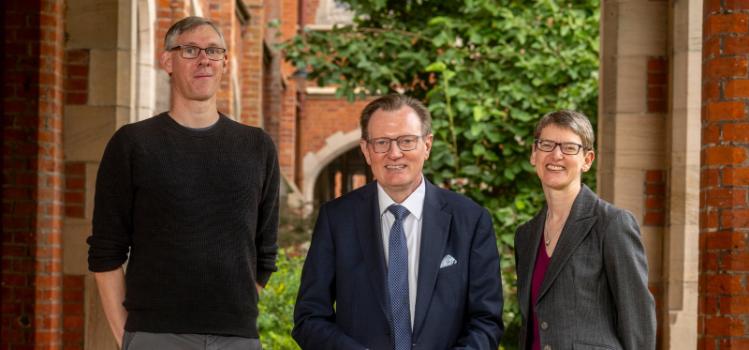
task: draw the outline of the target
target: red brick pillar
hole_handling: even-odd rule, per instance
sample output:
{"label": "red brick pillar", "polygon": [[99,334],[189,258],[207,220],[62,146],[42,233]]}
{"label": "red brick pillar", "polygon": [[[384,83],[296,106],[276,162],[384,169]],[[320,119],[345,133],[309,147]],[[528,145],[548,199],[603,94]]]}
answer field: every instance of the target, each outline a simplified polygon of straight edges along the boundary
{"label": "red brick pillar", "polygon": [[64,3],[60,1],[43,0],[39,1],[4,2],[3,15],[3,143],[3,172],[2,257],[1,320],[0,349],[59,349],[61,345],[62,248],[61,243],[62,197],[62,85],[64,29],[63,24]]}
{"label": "red brick pillar", "polygon": [[235,33],[237,18],[235,13],[237,4],[233,1],[217,1],[207,1],[208,5],[208,11],[204,13],[204,17],[208,18],[218,25],[224,37],[228,49],[227,74],[223,75],[217,95],[217,107],[220,112],[230,115],[238,120],[241,116],[235,115],[234,106],[235,99],[231,75],[234,74],[233,69],[239,69],[239,67],[233,67],[231,59],[240,58],[241,53],[235,49]]}
{"label": "red brick pillar", "polygon": [[[284,61],[280,68],[282,77],[287,80],[282,93],[282,103],[278,134],[277,144],[279,155],[279,164],[283,175],[287,176],[288,179],[294,179],[296,170],[297,117],[299,105],[297,99],[297,90],[296,82],[290,77],[295,70],[292,65]],[[299,2],[296,0],[281,0],[281,23],[280,25],[281,35],[280,41],[288,40],[298,33],[299,21]]]}
{"label": "red brick pillar", "polygon": [[295,83],[292,81],[286,84],[286,88],[283,92],[283,101],[281,117],[279,123],[279,131],[277,144],[279,156],[279,164],[282,174],[291,179],[295,179],[296,163],[297,119],[298,110],[297,95],[297,88]]}
{"label": "red brick pillar", "polygon": [[749,249],[746,244],[749,231],[749,206],[746,201],[749,190],[749,116],[747,112],[749,97],[749,1],[706,0],[704,4],[703,33],[703,57],[702,138],[700,199],[700,218],[699,349],[749,349]]}
{"label": "red brick pillar", "polygon": [[242,41],[243,51],[240,53],[243,57],[240,69],[241,82],[242,86],[241,91],[241,103],[242,107],[241,112],[240,121],[246,124],[256,126],[261,126],[263,122],[263,97],[264,42],[265,27],[267,26],[262,0],[244,1],[250,13],[250,18],[246,28],[242,32]]}

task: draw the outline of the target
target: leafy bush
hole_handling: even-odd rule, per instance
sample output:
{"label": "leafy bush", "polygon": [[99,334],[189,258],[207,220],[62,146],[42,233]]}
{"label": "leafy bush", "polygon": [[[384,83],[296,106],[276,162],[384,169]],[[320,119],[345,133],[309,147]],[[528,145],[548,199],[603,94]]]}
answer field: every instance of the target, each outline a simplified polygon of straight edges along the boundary
{"label": "leafy bush", "polygon": [[[515,348],[520,316],[515,294],[516,279],[514,271],[514,230],[537,212],[543,202],[543,194],[529,161],[535,123],[545,113],[562,108],[579,110],[595,121],[597,110],[599,0],[341,0],[355,13],[354,26],[337,27],[330,31],[306,31],[283,45],[287,58],[299,69],[311,70],[308,77],[322,85],[338,85],[337,95],[351,99],[394,91],[400,91],[425,101],[432,114],[435,139],[430,159],[426,164],[425,174],[437,184],[465,194],[484,206],[492,213],[501,254],[506,305],[504,316],[508,330],[502,345],[509,349]],[[586,175],[586,183],[592,186],[594,171]]]}
{"label": "leafy bush", "polygon": [[277,262],[278,271],[274,272],[265,288],[261,293],[259,303],[259,312],[258,325],[261,343],[264,349],[281,350],[294,350],[300,349],[291,336],[291,331],[293,327],[293,311],[296,298],[299,287],[303,262],[303,258],[297,254],[288,254],[286,250],[280,250]]}

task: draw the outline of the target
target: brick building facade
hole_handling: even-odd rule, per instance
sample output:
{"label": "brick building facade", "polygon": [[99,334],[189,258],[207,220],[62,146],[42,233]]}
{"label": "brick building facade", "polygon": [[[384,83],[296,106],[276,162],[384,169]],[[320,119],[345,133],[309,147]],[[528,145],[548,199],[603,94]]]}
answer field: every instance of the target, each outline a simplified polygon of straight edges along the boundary
{"label": "brick building facade", "polygon": [[700,218],[699,348],[704,349],[749,349],[749,251],[747,239],[749,232],[749,117],[746,110],[749,99],[749,3],[738,1],[724,1],[706,0],[704,10],[702,82],[702,124]]}
{"label": "brick building facade", "polygon": [[[365,102],[348,103],[335,98],[332,89],[297,85],[293,68],[284,62],[275,44],[294,35],[303,26],[321,28],[347,19],[345,11],[331,0],[32,0],[0,2],[3,29],[2,178],[3,209],[0,260],[0,349],[115,349],[101,309],[93,278],[86,272],[86,239],[90,230],[95,175],[104,146],[116,128],[151,116],[169,107],[168,77],[157,66],[165,31],[176,20],[187,15],[201,15],[218,21],[228,42],[230,72],[222,83],[218,108],[243,123],[263,127],[277,143],[286,193],[300,202],[313,202],[331,173],[329,167],[359,145],[358,115]],[[650,287],[657,300],[660,349],[749,349],[749,122],[746,105],[749,100],[749,7],[741,1],[717,0],[691,1],[602,1],[601,18],[601,69],[598,159],[598,191],[602,197],[633,212],[640,222],[650,265]],[[266,25],[278,19],[277,28]]]}

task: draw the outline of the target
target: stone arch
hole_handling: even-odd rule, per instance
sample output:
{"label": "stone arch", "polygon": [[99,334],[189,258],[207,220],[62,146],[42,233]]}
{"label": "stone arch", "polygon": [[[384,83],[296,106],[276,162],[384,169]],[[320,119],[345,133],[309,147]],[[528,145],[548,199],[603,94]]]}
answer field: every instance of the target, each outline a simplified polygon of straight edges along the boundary
{"label": "stone arch", "polygon": [[357,146],[361,137],[361,131],[359,127],[355,129],[345,133],[339,131],[327,137],[325,141],[325,145],[316,152],[310,152],[305,155],[303,161],[303,188],[304,198],[306,203],[313,203],[314,197],[314,186],[321,171],[330,163],[339,156]]}

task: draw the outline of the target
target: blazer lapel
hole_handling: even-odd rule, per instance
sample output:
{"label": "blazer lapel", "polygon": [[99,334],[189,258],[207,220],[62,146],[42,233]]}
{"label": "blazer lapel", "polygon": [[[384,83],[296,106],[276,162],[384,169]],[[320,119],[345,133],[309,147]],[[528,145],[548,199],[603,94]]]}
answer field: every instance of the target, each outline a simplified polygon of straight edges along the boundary
{"label": "blazer lapel", "polygon": [[590,232],[596,220],[593,209],[597,198],[593,192],[584,184],[574,202],[570,213],[552,257],[552,260],[545,275],[538,298],[535,302],[541,300],[565,266],[570,257],[578,246]]}
{"label": "blazer lapel", "polygon": [[424,209],[422,219],[421,241],[415,312],[413,338],[417,339],[425,318],[433,293],[441,260],[444,254],[450,230],[451,214],[443,209],[446,204],[435,186],[425,179],[426,183],[426,190],[424,202]]}
{"label": "blazer lapel", "polygon": [[386,288],[387,284],[386,270],[382,240],[381,235],[381,227],[378,202],[376,182],[371,182],[361,193],[360,202],[358,206],[358,210],[354,210],[355,215],[354,220],[361,250],[372,287],[378,297],[378,301],[387,320],[390,322],[391,316],[388,305]]}
{"label": "blazer lapel", "polygon": [[522,275],[524,280],[520,281],[523,290],[519,297],[519,303],[524,315],[529,315],[529,310],[531,291],[532,275],[534,270],[537,257],[538,249],[544,229],[543,224],[545,220],[547,209],[545,204],[540,211],[530,222],[520,234],[522,239],[527,243],[520,255],[524,261],[517,261],[519,266],[527,266],[528,270]]}

